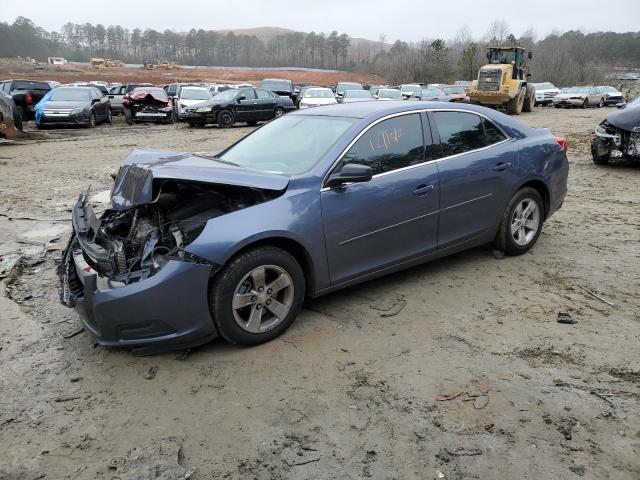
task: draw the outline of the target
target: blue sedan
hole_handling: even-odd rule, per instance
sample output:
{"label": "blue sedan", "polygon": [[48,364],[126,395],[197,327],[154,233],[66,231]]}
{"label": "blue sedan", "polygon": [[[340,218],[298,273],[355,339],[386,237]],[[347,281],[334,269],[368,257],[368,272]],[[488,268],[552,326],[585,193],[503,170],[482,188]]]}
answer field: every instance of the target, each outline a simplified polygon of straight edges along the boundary
{"label": "blue sedan", "polygon": [[187,153],[135,150],[122,166],[116,178],[109,209],[98,219],[85,193],[81,195],[72,213],[74,230],[58,271],[61,281],[61,302],[76,308],[86,329],[104,346],[134,347],[144,352],[197,345],[219,336],[234,344],[255,345],[275,338],[295,321],[305,297],[314,297],[489,242],[511,256],[525,253],[537,242],[544,222],[561,206],[567,190],[568,164],[564,139],[554,137],[547,129],[530,128],[504,114],[478,106],[404,101],[396,102],[368,102],[301,110],[265,124],[213,158]]}

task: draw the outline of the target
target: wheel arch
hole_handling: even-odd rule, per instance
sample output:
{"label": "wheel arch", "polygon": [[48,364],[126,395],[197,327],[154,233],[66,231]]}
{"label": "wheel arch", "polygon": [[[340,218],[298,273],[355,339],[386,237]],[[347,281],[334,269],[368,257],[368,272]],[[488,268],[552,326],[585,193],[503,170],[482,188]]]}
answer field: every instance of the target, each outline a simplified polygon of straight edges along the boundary
{"label": "wheel arch", "polygon": [[517,191],[523,188],[529,187],[535,189],[541,196],[543,200],[544,206],[544,218],[546,221],[550,207],[550,193],[548,187],[542,180],[538,179],[532,179],[525,182],[518,187]]}
{"label": "wheel arch", "polygon": [[273,236],[256,239],[244,245],[233,253],[225,262],[225,264],[229,262],[234,258],[249,250],[263,246],[273,246],[282,249],[294,257],[299,264],[303,271],[305,279],[305,288],[307,296],[313,296],[316,290],[315,273],[315,267],[311,256],[306,248],[298,241],[289,237],[281,236]]}

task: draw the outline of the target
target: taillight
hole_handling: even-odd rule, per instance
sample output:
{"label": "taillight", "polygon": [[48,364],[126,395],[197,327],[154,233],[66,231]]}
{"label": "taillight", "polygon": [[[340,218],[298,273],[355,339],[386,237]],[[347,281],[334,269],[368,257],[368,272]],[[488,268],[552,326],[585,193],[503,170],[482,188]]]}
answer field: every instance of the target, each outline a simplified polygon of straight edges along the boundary
{"label": "taillight", "polygon": [[554,136],[556,141],[560,146],[564,152],[567,152],[568,148],[568,144],[567,140],[563,137],[558,136]]}
{"label": "taillight", "polygon": [[31,93],[29,92],[27,92],[24,96],[24,100],[26,104],[32,104],[33,102],[33,98]]}

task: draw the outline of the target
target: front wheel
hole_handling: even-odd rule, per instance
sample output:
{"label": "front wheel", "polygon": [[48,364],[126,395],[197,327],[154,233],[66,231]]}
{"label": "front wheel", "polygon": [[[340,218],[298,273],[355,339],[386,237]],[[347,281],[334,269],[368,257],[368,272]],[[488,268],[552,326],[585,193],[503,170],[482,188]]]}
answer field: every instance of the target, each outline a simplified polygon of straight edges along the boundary
{"label": "front wheel", "polygon": [[108,124],[112,124],[113,119],[112,118],[112,112],[110,108],[107,111],[107,116],[105,122]]}
{"label": "front wheel", "polygon": [[519,190],[512,198],[504,212],[500,226],[494,242],[494,247],[510,255],[520,255],[526,253],[537,241],[541,232],[544,219],[544,206],[542,198],[538,191],[530,187],[526,187]]}
{"label": "front wheel", "polygon": [[598,108],[602,108],[604,105],[604,100],[605,99],[601,98],[597,106]]}
{"label": "front wheel", "polygon": [[90,128],[95,128],[97,123],[96,118],[95,112],[91,112],[90,116],[88,120],[87,127]]}
{"label": "front wheel", "polygon": [[228,264],[215,278],[210,293],[211,310],[214,322],[221,336],[231,343],[243,345],[257,345],[276,338],[292,324],[301,309],[305,294],[305,281],[302,269],[294,257],[280,248],[268,246],[253,249],[239,255]]}
{"label": "front wheel", "polygon": [[582,105],[582,108],[585,109],[588,107],[588,99],[585,99]]}
{"label": "front wheel", "polygon": [[224,128],[230,128],[234,125],[235,121],[234,115],[231,111],[227,110],[223,110],[217,114],[217,123],[219,127]]}

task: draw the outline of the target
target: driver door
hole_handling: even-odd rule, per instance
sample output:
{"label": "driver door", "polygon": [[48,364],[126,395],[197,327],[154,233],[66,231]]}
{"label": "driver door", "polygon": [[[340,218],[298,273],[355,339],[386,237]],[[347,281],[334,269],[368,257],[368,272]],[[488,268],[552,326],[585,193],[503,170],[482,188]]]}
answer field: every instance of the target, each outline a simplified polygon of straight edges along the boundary
{"label": "driver door", "polygon": [[254,89],[247,89],[242,91],[238,97],[239,99],[236,105],[236,121],[242,122],[246,122],[251,118],[256,118],[256,111],[258,106],[256,96]]}
{"label": "driver door", "polygon": [[326,247],[332,286],[390,267],[432,251],[437,248],[439,196],[439,181],[437,165],[431,158],[431,148],[425,149],[424,137],[427,145],[431,147],[431,138],[427,123],[426,114],[412,113],[385,120],[371,127],[350,149],[334,169],[338,172],[346,163],[356,163],[371,166],[374,177],[369,181],[322,189],[321,198]]}

